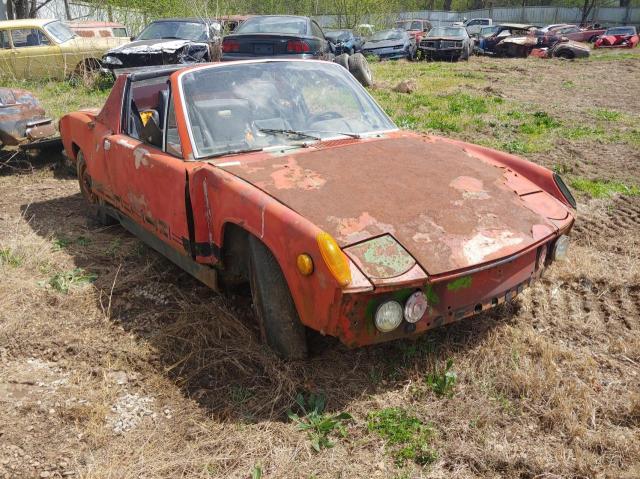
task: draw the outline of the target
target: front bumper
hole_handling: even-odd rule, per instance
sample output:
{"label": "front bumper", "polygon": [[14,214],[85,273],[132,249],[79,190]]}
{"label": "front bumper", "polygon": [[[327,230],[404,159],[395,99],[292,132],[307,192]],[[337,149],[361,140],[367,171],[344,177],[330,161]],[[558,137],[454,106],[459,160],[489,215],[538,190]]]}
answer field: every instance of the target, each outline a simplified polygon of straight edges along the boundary
{"label": "front bumper", "polygon": [[[484,269],[453,277],[445,277],[426,282],[424,280],[380,291],[346,293],[342,295],[336,334],[344,344],[350,347],[358,347],[417,335],[431,329],[476,315],[512,300],[541,275],[549,260],[556,238],[552,240],[513,258],[497,262]],[[423,318],[416,323],[410,323],[405,320],[393,331],[385,333],[379,331],[375,326],[374,315],[379,305],[390,300],[397,300],[402,306],[410,295],[419,290],[424,292],[428,299],[429,307]]]}
{"label": "front bumper", "polygon": [[363,50],[362,54],[366,56],[368,55],[375,56],[381,59],[389,59],[387,60],[407,58],[410,53],[405,50],[401,50],[381,49],[379,50]]}
{"label": "front bumper", "polygon": [[446,48],[442,48],[426,47],[420,46],[419,49],[425,54],[432,57],[444,58],[445,57],[457,57],[462,55],[463,51],[463,47]]}

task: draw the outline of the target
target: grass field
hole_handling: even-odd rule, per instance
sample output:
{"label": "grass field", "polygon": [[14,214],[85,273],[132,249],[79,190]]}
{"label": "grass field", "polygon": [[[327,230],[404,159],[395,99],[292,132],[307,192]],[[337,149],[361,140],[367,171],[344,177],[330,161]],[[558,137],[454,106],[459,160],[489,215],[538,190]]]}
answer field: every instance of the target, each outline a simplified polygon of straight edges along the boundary
{"label": "grass field", "polygon": [[[187,477],[278,478],[633,478],[640,477],[640,101],[637,90],[640,52],[598,52],[586,61],[472,58],[468,63],[375,63],[375,98],[400,126],[505,149],[560,172],[577,193],[579,209],[568,263],[556,264],[512,305],[436,331],[417,339],[350,351],[328,337],[314,343],[310,360],[284,363],[260,345],[248,297],[215,295],[118,227],[102,228],[87,218],[75,179],[44,158],[2,169],[0,182],[0,477],[163,478]],[[109,91],[52,83],[19,85],[37,92],[53,117],[77,108],[100,106]],[[403,79],[416,83],[414,93],[396,93],[392,88]]]}

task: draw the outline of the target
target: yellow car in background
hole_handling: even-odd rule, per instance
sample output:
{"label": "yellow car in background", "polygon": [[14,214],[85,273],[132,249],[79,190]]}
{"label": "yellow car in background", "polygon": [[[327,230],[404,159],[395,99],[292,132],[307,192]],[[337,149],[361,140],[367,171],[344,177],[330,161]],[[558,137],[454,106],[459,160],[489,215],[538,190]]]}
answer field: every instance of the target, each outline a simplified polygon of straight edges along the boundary
{"label": "yellow car in background", "polygon": [[100,69],[100,60],[105,52],[119,44],[120,38],[84,38],[79,36],[63,23],[54,19],[22,19],[20,20],[0,21],[0,78],[29,79],[51,78],[56,79],[64,79],[74,75],[83,76],[88,72]]}

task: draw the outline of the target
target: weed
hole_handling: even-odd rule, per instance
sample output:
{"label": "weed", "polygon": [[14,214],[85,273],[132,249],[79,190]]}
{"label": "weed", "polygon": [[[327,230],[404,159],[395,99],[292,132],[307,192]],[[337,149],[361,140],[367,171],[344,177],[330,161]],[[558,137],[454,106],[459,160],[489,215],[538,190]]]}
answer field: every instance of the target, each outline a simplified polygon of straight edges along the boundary
{"label": "weed", "polygon": [[68,239],[63,237],[58,237],[53,240],[54,249],[57,250],[61,250],[67,248],[71,243],[72,242]]}
{"label": "weed", "polygon": [[444,132],[460,132],[461,128],[458,124],[451,120],[450,116],[446,114],[442,114],[437,112],[434,112],[428,116],[424,124],[425,128],[428,130],[436,130]]}
{"label": "weed", "polygon": [[263,472],[262,471],[262,467],[259,465],[254,465],[254,466],[251,471],[251,479],[261,479],[262,477]]}
{"label": "weed", "polygon": [[640,187],[633,185],[627,185],[621,182],[609,180],[591,180],[578,178],[571,181],[571,187],[577,190],[585,193],[594,198],[607,198],[617,193],[629,196],[640,196]]}
{"label": "weed", "polygon": [[74,285],[90,283],[97,279],[97,275],[85,272],[82,268],[77,268],[72,270],[58,273],[51,277],[47,283],[51,287],[55,290],[62,293],[68,293],[69,289]]}
{"label": "weed", "polygon": [[12,267],[18,267],[22,265],[22,260],[19,256],[12,252],[10,248],[4,248],[0,250],[0,264],[4,265],[5,264]]}
{"label": "weed", "polygon": [[477,114],[486,113],[487,111],[486,101],[480,97],[474,97],[467,94],[456,94],[454,95],[450,95],[446,97],[448,101],[449,105],[448,109],[449,113],[457,115],[463,113],[468,113]]}
{"label": "weed", "polygon": [[245,403],[253,397],[253,392],[249,389],[239,385],[235,385],[231,387],[231,392],[230,396],[234,404],[240,405]]}
{"label": "weed", "polygon": [[577,140],[586,138],[595,139],[599,139],[603,136],[605,132],[602,128],[594,128],[586,126],[578,126],[571,128],[563,129],[563,136],[568,139]]}
{"label": "weed", "polygon": [[431,425],[427,425],[401,408],[386,408],[379,411],[368,413],[368,431],[376,433],[386,441],[388,446],[393,446],[392,454],[397,466],[403,466],[409,459],[420,465],[427,465],[433,463],[437,458],[437,453],[431,448],[430,443],[434,431]]}
{"label": "weed", "polygon": [[574,86],[576,86],[574,82],[569,80],[566,80],[561,83],[562,87],[566,89],[571,89],[576,87]]}
{"label": "weed", "polygon": [[446,362],[445,368],[441,370],[436,367],[433,372],[430,373],[426,376],[425,381],[430,388],[440,397],[444,396],[451,397],[453,394],[453,389],[457,380],[457,374],[453,371],[451,369],[453,365],[453,361],[450,357]]}
{"label": "weed", "polygon": [[553,166],[553,171],[558,174],[563,175],[573,172],[573,167],[564,163],[558,163]]}
{"label": "weed", "polygon": [[598,109],[594,111],[594,115],[596,119],[606,121],[617,121],[621,119],[622,115],[620,112],[611,110],[603,109]]}
{"label": "weed", "polygon": [[305,402],[303,394],[298,394],[295,401],[301,412],[300,415],[289,410],[287,414],[291,421],[295,423],[300,431],[307,431],[307,433],[314,451],[319,452],[325,448],[331,448],[335,444],[329,439],[329,435],[336,433],[342,437],[346,437],[347,433],[345,422],[351,420],[352,416],[345,412],[335,415],[329,415],[324,413],[325,405],[325,399],[324,395],[310,394]]}
{"label": "weed", "polygon": [[84,236],[79,236],[76,240],[77,244],[80,246],[84,247],[88,246],[91,241],[90,238],[88,238]]}

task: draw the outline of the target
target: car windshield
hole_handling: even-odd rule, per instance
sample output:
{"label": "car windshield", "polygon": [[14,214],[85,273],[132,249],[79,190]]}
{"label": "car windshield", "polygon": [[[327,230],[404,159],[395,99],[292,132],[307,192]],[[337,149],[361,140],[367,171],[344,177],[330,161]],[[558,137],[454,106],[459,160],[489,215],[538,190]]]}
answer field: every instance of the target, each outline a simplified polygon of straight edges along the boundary
{"label": "car windshield", "polygon": [[614,27],[616,28],[611,28],[606,31],[604,35],[634,35],[636,32],[634,27]]}
{"label": "car windshield", "polygon": [[459,37],[464,36],[465,29],[462,27],[435,27],[426,35],[429,37],[444,36]]}
{"label": "car windshield", "polygon": [[292,34],[301,35],[306,35],[307,31],[307,23],[304,19],[293,17],[280,17],[276,16],[274,17],[267,16],[263,17],[253,17],[248,19],[235,30],[233,34],[266,33]]}
{"label": "car windshield", "polygon": [[180,21],[160,21],[151,23],[148,27],[144,29],[136,39],[141,40],[168,39],[178,39],[194,41],[207,41],[206,27],[204,23]]}
{"label": "car windshield", "polygon": [[242,64],[227,64],[185,71],[180,79],[195,156],[201,158],[279,146],[300,147],[311,141],[342,136],[358,136],[363,134],[390,130],[397,128],[347,70],[334,63],[315,61],[274,61]]}
{"label": "car windshield", "polygon": [[350,33],[351,32],[345,31],[327,31],[329,32],[325,32],[325,36],[328,40],[335,41],[345,41],[349,39]]}
{"label": "car windshield", "polygon": [[422,22],[418,21],[398,21],[400,22],[396,22],[396,24],[397,28],[405,30],[422,30],[423,28]]}
{"label": "car windshield", "polygon": [[385,30],[378,32],[371,36],[370,41],[398,40],[404,38],[404,32],[399,30]]}
{"label": "car windshield", "polygon": [[59,21],[54,21],[44,25],[44,29],[59,43],[63,43],[68,41],[77,35],[68,27]]}

